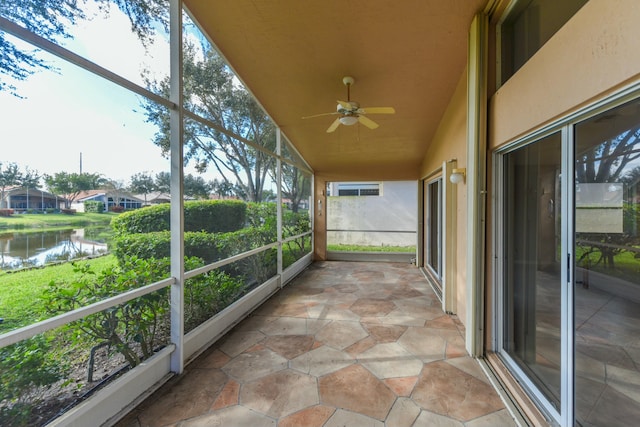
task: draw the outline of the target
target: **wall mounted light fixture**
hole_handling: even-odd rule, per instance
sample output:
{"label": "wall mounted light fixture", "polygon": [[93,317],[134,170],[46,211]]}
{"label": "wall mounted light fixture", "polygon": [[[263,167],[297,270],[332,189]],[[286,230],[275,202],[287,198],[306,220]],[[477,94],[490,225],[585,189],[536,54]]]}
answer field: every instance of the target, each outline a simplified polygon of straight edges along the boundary
{"label": "wall mounted light fixture", "polygon": [[449,178],[451,183],[455,184],[464,183],[466,175],[466,168],[454,168]]}

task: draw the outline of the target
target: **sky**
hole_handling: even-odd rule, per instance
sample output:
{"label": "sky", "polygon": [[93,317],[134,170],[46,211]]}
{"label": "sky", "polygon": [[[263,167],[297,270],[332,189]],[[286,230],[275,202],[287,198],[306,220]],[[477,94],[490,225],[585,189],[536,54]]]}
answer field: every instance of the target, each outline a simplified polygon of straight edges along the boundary
{"label": "sky", "polygon": [[[105,177],[127,183],[133,174],[141,172],[156,173],[169,170],[169,161],[162,157],[161,150],[151,142],[157,128],[145,121],[140,97],[116,85],[42,51],[40,55],[57,68],[57,72],[40,70],[23,81],[12,82],[21,98],[0,90],[0,163],[16,162],[23,171],[27,167],[42,174],[53,174],[57,172],[79,172],[82,157],[82,172],[101,174]],[[72,28],[73,40],[63,40],[66,48],[142,86],[141,70],[148,67],[157,78],[169,73],[169,53],[167,40],[160,36],[147,51],[135,35],[129,32],[129,18],[113,7],[106,19],[101,14],[88,22],[82,22]],[[202,177],[208,181],[214,178],[212,173]],[[185,173],[196,173],[194,169],[187,167]]]}

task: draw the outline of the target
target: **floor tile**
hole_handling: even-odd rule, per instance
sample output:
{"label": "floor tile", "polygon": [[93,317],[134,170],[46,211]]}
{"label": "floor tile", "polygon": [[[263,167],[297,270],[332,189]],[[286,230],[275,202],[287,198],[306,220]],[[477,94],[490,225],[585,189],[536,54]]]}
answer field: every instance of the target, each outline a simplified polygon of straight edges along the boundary
{"label": "floor tile", "polygon": [[290,364],[291,368],[307,374],[319,377],[341,369],[356,362],[351,356],[343,352],[328,346],[322,346],[292,360]]}
{"label": "floor tile", "polygon": [[288,360],[270,350],[266,349],[254,352],[246,352],[239,355],[228,363],[222,368],[224,372],[241,383],[251,381],[264,376],[288,368]]}
{"label": "floor tile", "polygon": [[352,365],[319,379],[319,388],[321,400],[323,404],[339,407],[380,420],[385,419],[396,398],[394,394],[379,380],[363,367],[359,365]]}
{"label": "floor tile", "polygon": [[406,397],[410,396],[412,393],[418,378],[416,375],[411,377],[391,378],[384,379],[384,382],[390,390],[392,390],[396,395]]}
{"label": "floor tile", "polygon": [[385,427],[411,427],[421,411],[420,407],[414,403],[410,398],[401,398],[396,400],[385,422]]}
{"label": "floor tile", "polygon": [[278,424],[278,427],[323,427],[325,423],[333,414],[335,412],[335,408],[321,405],[313,406],[281,419]]}
{"label": "floor tile", "polygon": [[165,389],[151,401],[144,402],[145,410],[139,417],[142,425],[151,427],[162,426],[207,413],[228,379],[221,370],[215,369],[196,369],[178,379],[170,389]]}
{"label": "floor tile", "polygon": [[330,346],[341,350],[368,336],[367,332],[364,329],[359,322],[346,322],[348,321],[338,322],[334,321],[322,328],[316,335],[316,339],[317,339]]}
{"label": "floor tile", "polygon": [[286,335],[284,336],[273,336],[266,339],[264,345],[278,354],[288,359],[292,359],[311,350],[315,341],[314,337],[311,335]]}
{"label": "floor tile", "polygon": [[421,372],[423,365],[421,360],[407,351],[400,345],[396,343],[385,343],[379,344],[364,352],[358,355],[358,361],[378,378],[381,379],[401,377],[416,376]]}
{"label": "floor tile", "polygon": [[230,426],[272,427],[276,427],[276,420],[241,406],[233,406],[192,419],[183,422],[179,427],[197,427]]}
{"label": "floor tile", "polygon": [[263,340],[265,335],[256,331],[248,331],[244,332],[235,332],[226,337],[220,346],[219,349],[230,357],[234,357],[238,355],[248,348]]}
{"label": "floor tile", "polygon": [[290,370],[283,370],[258,379],[243,386],[240,395],[240,402],[244,406],[274,418],[278,418],[288,416],[305,408],[319,404],[318,389],[315,378]]}
{"label": "floor tile", "polygon": [[422,411],[416,420],[412,427],[464,427],[464,425],[459,421],[434,413],[427,411]]}
{"label": "floor tile", "polygon": [[385,427],[383,422],[361,414],[339,409],[328,420],[323,427],[345,427],[349,426],[366,427]]}
{"label": "floor tile", "polygon": [[467,421],[502,409],[504,405],[495,391],[490,385],[443,361],[426,364],[412,394],[414,401],[426,410],[462,421]]}

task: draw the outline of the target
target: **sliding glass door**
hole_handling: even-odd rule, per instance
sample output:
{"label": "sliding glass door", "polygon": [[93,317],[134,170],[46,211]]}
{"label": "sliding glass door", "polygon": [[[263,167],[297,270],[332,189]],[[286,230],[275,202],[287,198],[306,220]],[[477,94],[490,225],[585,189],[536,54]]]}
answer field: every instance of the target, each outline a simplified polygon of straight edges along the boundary
{"label": "sliding glass door", "polygon": [[442,197],[442,176],[431,181],[425,182],[425,199],[426,203],[425,216],[425,239],[424,264],[431,276],[441,295],[442,291],[443,248],[442,241],[443,232],[442,227]]}
{"label": "sliding glass door", "polygon": [[555,205],[562,197],[559,183],[561,166],[561,133],[555,133],[505,155],[503,160],[504,174],[504,268],[502,348],[521,376],[526,376],[544,401],[550,403],[556,411],[560,411],[561,347],[561,279],[558,213]]}
{"label": "sliding glass door", "polygon": [[635,100],[563,123],[545,134],[521,143],[498,155],[499,177],[499,216],[496,222],[500,262],[496,310],[499,316],[498,338],[499,352],[508,368],[548,416],[559,424],[587,426],[636,425],[640,416],[640,103]]}
{"label": "sliding glass door", "polygon": [[602,113],[575,125],[575,199],[574,207],[575,229],[575,281],[574,296],[575,318],[575,397],[576,419],[580,425],[588,426],[637,425],[640,421],[640,137],[640,102],[634,101]]}

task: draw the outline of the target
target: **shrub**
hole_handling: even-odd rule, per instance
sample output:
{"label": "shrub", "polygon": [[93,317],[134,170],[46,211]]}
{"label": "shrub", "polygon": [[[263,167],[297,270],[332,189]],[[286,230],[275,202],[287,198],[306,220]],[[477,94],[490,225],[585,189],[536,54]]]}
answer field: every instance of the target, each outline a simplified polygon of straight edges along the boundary
{"label": "shrub", "polygon": [[14,214],[14,210],[13,209],[9,209],[3,208],[4,209],[0,209],[0,216],[10,216]]}
{"label": "shrub", "polygon": [[271,228],[276,229],[277,219],[277,204],[273,202],[258,203],[252,202],[247,204],[247,225],[254,227],[261,227],[265,226]]}
{"label": "shrub", "polygon": [[239,230],[245,226],[247,206],[245,202],[234,200],[215,200],[211,201],[197,201],[185,203],[185,231],[202,231],[212,233],[229,232]]}
{"label": "shrub", "polygon": [[[128,258],[135,257],[145,259],[170,257],[170,231],[161,231],[151,233],[122,235],[114,238],[113,245],[114,245],[113,252],[122,265]],[[185,256],[189,257],[196,256],[208,263],[219,259],[216,240],[218,235],[209,233],[197,232],[188,232],[184,234],[184,246]]]}
{"label": "shrub", "polygon": [[[95,341],[91,344],[108,343],[110,349],[122,354],[130,366],[136,366],[145,358],[150,357],[160,342],[166,323],[166,316],[169,309],[167,288],[154,292],[83,318],[69,324],[74,333],[70,335],[75,341],[86,340],[88,336]],[[54,315],[61,314],[160,280],[168,276],[169,260],[165,258],[161,260],[152,259],[146,260],[131,258],[121,266],[111,267],[98,273],[93,271],[90,264],[74,265],[76,272],[82,273],[79,278],[70,283],[63,281],[51,281],[43,297],[48,314]]]}
{"label": "shrub", "polygon": [[[67,335],[86,346],[107,342],[111,350],[122,354],[130,366],[135,366],[148,357],[163,343],[168,341],[169,321],[169,302],[168,287],[102,311],[71,323],[72,334]],[[131,257],[122,267],[112,267],[96,273],[88,263],[76,269],[83,274],[80,278],[70,283],[59,281],[50,283],[47,291],[43,297],[50,314],[57,314],[155,282],[170,275],[170,258],[144,260]],[[217,313],[239,298],[245,291],[244,280],[233,278],[221,271],[216,270],[198,276],[185,282],[185,330],[190,330]],[[198,257],[185,257],[185,270],[192,270],[205,265]]]}
{"label": "shrub", "polygon": [[[203,260],[206,264],[222,259],[256,248],[275,241],[275,231],[264,227],[251,227],[228,233],[188,232],[184,234],[184,251],[186,257],[197,257]],[[124,235],[115,237],[113,243],[113,252],[122,266],[130,257],[145,259],[162,258],[170,256],[170,231]],[[243,274],[240,268],[241,262],[234,267],[225,267],[224,270],[234,275]],[[262,277],[262,273],[256,275]]]}
{"label": "shrub", "polygon": [[104,212],[104,208],[105,206],[103,202],[97,201],[88,201],[84,202],[84,211],[87,213],[100,213]]}
{"label": "shrub", "polygon": [[[218,270],[214,270],[191,279],[187,280],[185,286],[185,333],[193,329],[219,312],[241,297],[245,291],[245,286],[244,281],[238,278],[233,278],[222,271]],[[191,262],[188,266],[186,262],[185,268],[189,270],[197,268],[202,265]]]}
{"label": "shrub", "polygon": [[112,219],[111,225],[116,235],[157,232],[169,230],[170,208],[169,204],[162,204],[143,208],[127,212]]}
{"label": "shrub", "polygon": [[[240,229],[245,225],[246,217],[246,204],[240,201],[230,200],[218,200],[214,201],[201,201],[185,202],[184,209],[184,231],[205,231],[210,233],[234,231]],[[166,231],[170,229],[170,204],[162,204],[128,212],[113,219],[111,225],[117,235]]]}
{"label": "shrub", "polygon": [[[226,233],[219,235],[218,248],[222,259],[235,255],[257,248],[276,241],[275,230],[265,227],[250,227],[231,233]],[[277,261],[277,250],[273,248],[228,265],[222,268],[226,272],[234,276],[245,276],[247,280],[261,283],[274,275],[277,270],[276,259]]]}
{"label": "shrub", "polygon": [[51,344],[42,334],[34,337],[0,349],[0,403],[0,425],[25,425],[32,416],[38,404],[43,398],[44,392],[53,384],[65,376],[67,367],[54,360],[50,355]]}

